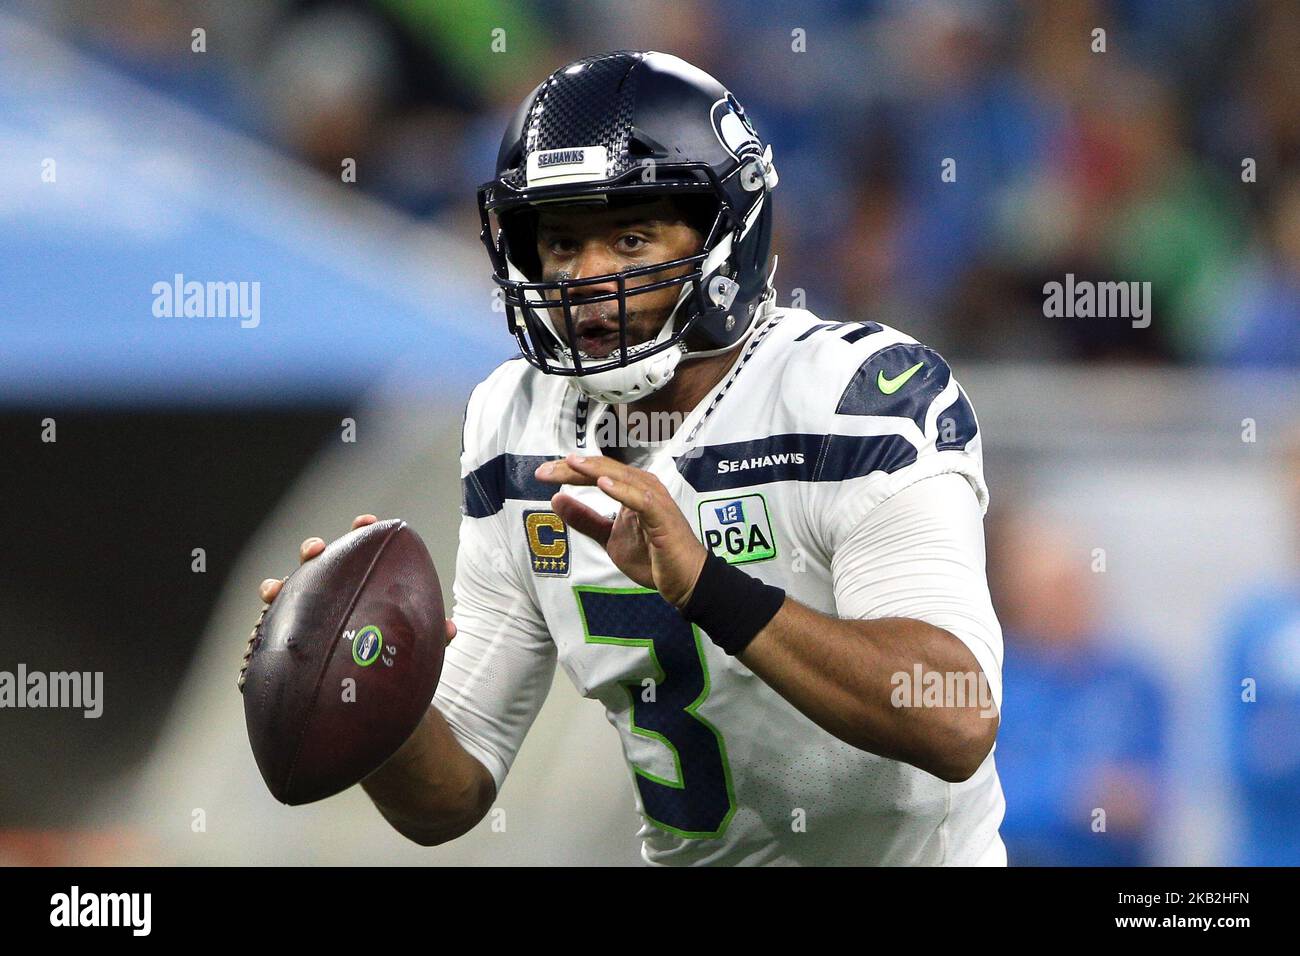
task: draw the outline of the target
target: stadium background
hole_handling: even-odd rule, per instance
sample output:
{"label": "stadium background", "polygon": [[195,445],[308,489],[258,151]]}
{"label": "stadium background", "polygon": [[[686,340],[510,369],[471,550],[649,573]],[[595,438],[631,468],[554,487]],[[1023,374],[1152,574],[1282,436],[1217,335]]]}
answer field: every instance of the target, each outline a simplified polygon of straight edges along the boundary
{"label": "stadium background", "polygon": [[[734,90],[776,152],[778,293],[829,319],[887,321],[943,351],[972,397],[986,441],[991,583],[1007,637],[1006,700],[998,749],[1012,862],[1300,863],[1300,548],[1300,7],[1288,2],[944,2],[712,3],[463,0],[6,2],[0,6],[0,434],[3,449],[0,668],[103,670],[105,714],[0,711],[0,863],[637,863],[632,785],[599,705],[581,700],[562,674],[500,797],[506,832],[485,825],[448,847],[420,849],[393,834],[359,790],[308,808],[282,808],[267,795],[248,752],[235,678],[263,576],[288,572],[302,537],[338,535],[359,511],[408,517],[429,542],[449,593],[458,511],[457,433],[468,388],[513,350],[493,301],[473,203],[511,108],[550,70],[585,53],[653,47],[685,56]],[[1045,318],[1042,285],[1066,277],[1153,283],[1153,322]],[[188,279],[261,283],[261,319],[154,317],[152,285],[181,273]],[[1257,680],[1258,702],[1240,700],[1245,677]],[[1107,809],[1107,832],[1091,830],[1095,807]],[[957,159],[955,183],[940,179],[943,159]],[[57,442],[40,440],[46,418],[57,422]],[[1092,52],[1094,28],[1106,30],[1106,52]],[[343,419],[355,420],[357,441],[341,440]]]}

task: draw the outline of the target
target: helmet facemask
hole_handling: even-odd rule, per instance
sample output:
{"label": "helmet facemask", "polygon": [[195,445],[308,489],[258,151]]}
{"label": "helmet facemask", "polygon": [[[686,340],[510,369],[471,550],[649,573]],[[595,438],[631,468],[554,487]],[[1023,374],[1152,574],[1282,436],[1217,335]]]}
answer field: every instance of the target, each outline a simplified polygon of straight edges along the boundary
{"label": "helmet facemask", "polygon": [[[572,377],[577,388],[600,402],[632,402],[668,384],[679,362],[688,354],[684,341],[697,317],[709,306],[709,277],[725,263],[732,243],[725,230],[725,211],[707,194],[685,193],[681,198],[699,199],[683,211],[682,219],[704,236],[701,250],[695,254],[590,277],[543,279],[536,249],[537,215],[533,208],[525,207],[499,214],[498,251],[507,275],[496,274],[510,329],[527,361],[545,373]],[[578,308],[616,302],[619,343],[607,356],[593,356],[570,344],[577,341]],[[629,317],[637,308],[637,298],[666,289],[678,289],[677,296],[654,337],[635,342]],[[618,288],[586,295],[581,289],[611,283]]]}

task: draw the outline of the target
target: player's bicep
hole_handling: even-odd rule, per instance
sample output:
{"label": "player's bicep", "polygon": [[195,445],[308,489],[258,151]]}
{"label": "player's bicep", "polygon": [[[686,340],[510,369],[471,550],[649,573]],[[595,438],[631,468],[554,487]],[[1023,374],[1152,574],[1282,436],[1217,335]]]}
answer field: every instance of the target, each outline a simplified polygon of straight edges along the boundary
{"label": "player's bicep", "polygon": [[519,585],[509,566],[509,555],[491,532],[490,519],[464,517],[462,525],[453,592],[457,636],[447,648],[440,683],[434,699],[460,744],[488,768],[499,792],[510,767],[552,684],[556,660],[556,650],[531,594]]}
{"label": "player's bicep", "polygon": [[838,615],[845,619],[907,618],[924,621],[951,633],[968,648],[980,666],[996,706],[1001,707],[1002,634],[990,598],[986,579],[982,510],[969,481],[959,474],[943,474],[919,480],[878,505],[844,537],[832,558],[832,581]]}

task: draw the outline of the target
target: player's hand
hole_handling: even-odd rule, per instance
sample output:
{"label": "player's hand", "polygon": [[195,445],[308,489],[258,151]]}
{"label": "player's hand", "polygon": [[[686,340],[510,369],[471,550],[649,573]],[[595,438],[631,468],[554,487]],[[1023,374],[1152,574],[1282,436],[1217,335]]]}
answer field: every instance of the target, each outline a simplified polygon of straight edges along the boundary
{"label": "player's hand", "polygon": [[[301,544],[299,550],[299,562],[302,564],[320,555],[326,547],[326,542],[318,536],[306,538]],[[262,601],[270,606],[283,587],[284,579],[269,578],[262,581],[259,587],[259,595]],[[361,514],[352,520],[350,531],[375,523],[378,519],[374,514]],[[446,629],[446,639],[448,643],[455,637],[456,629],[455,623],[449,619],[445,621]]]}
{"label": "player's hand", "polygon": [[594,485],[623,505],[614,521],[561,492],[551,498],[552,507],[565,523],[601,544],[619,570],[639,585],[657,590],[666,600],[680,608],[688,602],[708,554],[670,494],[655,475],[605,456],[582,457],[573,453],[564,459],[542,464],[536,471],[537,479],[557,484]]}

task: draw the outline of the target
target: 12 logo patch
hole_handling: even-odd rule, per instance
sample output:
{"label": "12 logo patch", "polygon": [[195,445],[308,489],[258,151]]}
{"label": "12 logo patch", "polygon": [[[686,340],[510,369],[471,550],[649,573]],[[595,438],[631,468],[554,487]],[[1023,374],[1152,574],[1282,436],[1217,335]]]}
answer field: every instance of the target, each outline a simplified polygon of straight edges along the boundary
{"label": "12 logo patch", "polygon": [[712,499],[701,502],[697,508],[701,541],[712,551],[732,565],[771,559],[778,553],[765,500],[761,493],[744,496]]}

